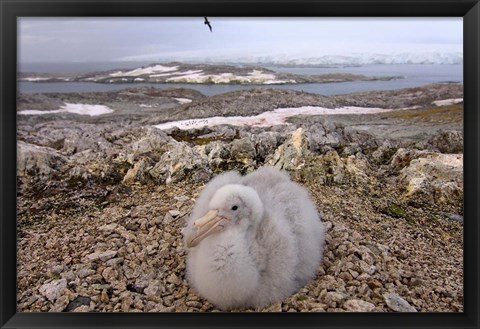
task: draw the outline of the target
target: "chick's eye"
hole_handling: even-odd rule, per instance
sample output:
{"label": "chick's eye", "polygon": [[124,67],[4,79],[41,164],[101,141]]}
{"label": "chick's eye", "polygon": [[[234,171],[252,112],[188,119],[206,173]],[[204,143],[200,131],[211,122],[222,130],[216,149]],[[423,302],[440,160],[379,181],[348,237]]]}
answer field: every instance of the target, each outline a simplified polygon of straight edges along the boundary
{"label": "chick's eye", "polygon": [[231,209],[235,211],[236,210],[238,209],[238,206],[234,205]]}

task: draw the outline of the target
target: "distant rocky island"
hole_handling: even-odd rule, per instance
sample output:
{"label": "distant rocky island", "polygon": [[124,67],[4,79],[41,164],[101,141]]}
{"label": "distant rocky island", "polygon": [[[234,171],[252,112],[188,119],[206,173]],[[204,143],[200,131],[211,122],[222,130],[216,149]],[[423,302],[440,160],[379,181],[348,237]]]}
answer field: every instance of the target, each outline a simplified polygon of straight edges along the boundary
{"label": "distant rocky island", "polygon": [[49,73],[20,72],[17,77],[18,81],[39,82],[84,82],[107,83],[156,83],[209,84],[252,84],[267,85],[340,82],[355,81],[366,81],[399,79],[399,76],[389,76],[385,77],[369,76],[344,73],[333,73],[317,75],[304,75],[288,73],[281,73],[258,66],[244,66],[201,64],[189,64],[173,62],[166,64],[152,64],[134,69],[122,69],[78,74],[68,73],[63,74]]}

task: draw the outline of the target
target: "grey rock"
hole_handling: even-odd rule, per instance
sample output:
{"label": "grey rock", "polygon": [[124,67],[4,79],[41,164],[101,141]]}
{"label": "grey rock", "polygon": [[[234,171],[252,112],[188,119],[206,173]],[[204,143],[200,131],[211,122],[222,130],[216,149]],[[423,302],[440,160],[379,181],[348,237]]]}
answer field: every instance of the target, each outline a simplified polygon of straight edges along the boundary
{"label": "grey rock", "polygon": [[56,265],[52,265],[54,266],[50,267],[49,271],[51,275],[57,275],[61,273],[67,269],[68,268],[64,265],[62,264],[58,264]]}
{"label": "grey rock", "polygon": [[398,178],[398,182],[404,186],[405,194],[406,197],[412,197],[418,195],[422,195],[426,197],[431,198],[436,202],[443,203],[447,203],[453,200],[459,200],[463,198],[463,154],[439,154],[437,153],[418,158],[411,161],[409,166],[402,169]]}
{"label": "grey rock", "polygon": [[90,312],[91,308],[90,309],[90,305],[81,305],[78,307],[73,309],[72,312],[78,313],[83,312],[81,313],[86,312]]}
{"label": "grey rock", "polygon": [[326,146],[336,149],[345,144],[346,141],[342,127],[338,127],[336,123],[325,118],[321,116],[317,117],[314,117],[316,122],[315,122],[306,129],[306,134],[308,138],[311,151],[317,151],[322,150]]}
{"label": "grey rock", "polygon": [[230,149],[229,144],[224,143],[215,141],[208,144],[198,150],[203,153],[208,157],[208,161],[210,168],[214,171],[222,171],[225,169],[229,168],[231,161],[231,153]]}
{"label": "grey rock", "polygon": [[246,137],[240,139],[234,140],[230,145],[230,153],[233,160],[247,167],[251,167],[256,164],[255,160],[256,154],[255,146],[253,142],[250,138]]}
{"label": "grey rock", "polygon": [[111,267],[106,267],[102,272],[102,276],[105,281],[111,283],[117,279],[119,275],[118,271],[115,268]]}
{"label": "grey rock", "polygon": [[150,282],[150,284],[145,288],[144,293],[146,296],[151,297],[160,297],[160,296],[164,291],[165,293],[165,288],[163,284],[158,280],[153,280],[155,281]]}
{"label": "grey rock", "polygon": [[17,141],[17,176],[23,176],[32,175],[47,176],[54,172],[58,172],[63,165],[67,162],[67,158],[54,149],[47,147],[39,146],[23,142],[24,141]]}
{"label": "grey rock", "polygon": [[435,149],[443,153],[462,153],[463,151],[464,140],[462,131],[441,131],[426,142],[431,145]]}
{"label": "grey rock", "polygon": [[137,182],[144,184],[152,180],[148,173],[151,168],[153,168],[153,161],[148,158],[142,158],[134,164],[133,168],[129,169],[123,179],[123,183],[127,185],[133,184]]}
{"label": "grey rock", "polygon": [[51,312],[63,312],[69,303],[69,297],[65,295],[64,296],[60,296],[56,301],[52,308],[48,311]]}
{"label": "grey rock", "polygon": [[179,181],[187,177],[187,175],[195,181],[202,181],[209,180],[211,176],[211,171],[208,167],[208,161],[207,157],[201,154],[197,149],[190,147],[187,143],[181,142],[175,142],[167,145],[167,150],[161,157],[159,161],[149,172],[151,176],[160,181],[168,184]]}
{"label": "grey rock", "polygon": [[397,148],[393,147],[390,143],[385,143],[379,147],[372,153],[372,157],[375,162],[379,164],[388,164],[391,162],[393,155],[397,152]]}
{"label": "grey rock", "polygon": [[95,262],[96,261],[100,261],[104,262],[116,256],[117,252],[112,250],[106,250],[108,251],[100,252],[95,252],[86,256],[89,261]]}
{"label": "grey rock", "polygon": [[136,279],[134,284],[133,285],[134,290],[140,293],[144,291],[144,289],[148,287],[152,278],[152,276],[150,275],[144,275],[146,274],[142,275],[138,278]]}
{"label": "grey rock", "polygon": [[105,266],[111,266],[120,265],[124,263],[124,258],[122,257],[118,257],[110,259],[109,260],[105,262]]}
{"label": "grey rock", "polygon": [[80,278],[84,278],[88,276],[92,275],[96,273],[96,271],[88,268],[82,268],[77,272],[77,276]]}
{"label": "grey rock", "polygon": [[67,280],[62,278],[63,279],[56,280],[52,280],[51,282],[43,284],[39,289],[39,292],[49,300],[53,302],[59,297],[62,290],[63,289],[67,287]]}
{"label": "grey rock", "polygon": [[333,305],[337,303],[341,303],[346,297],[344,294],[334,291],[329,291],[331,292],[327,292],[325,296],[325,302],[329,305]]}
{"label": "grey rock", "polygon": [[173,273],[167,278],[167,282],[177,285],[181,283],[181,281],[175,273]]}
{"label": "grey rock", "polygon": [[99,227],[99,230],[105,232],[106,234],[110,234],[114,232],[117,229],[118,225],[119,224],[113,223],[111,224],[104,225]]}
{"label": "grey rock", "polygon": [[[91,303],[91,297],[79,296],[78,297],[71,301],[67,306],[65,311],[70,312],[70,311],[85,312],[89,311],[90,301]],[[85,308],[80,308],[83,306]]]}
{"label": "grey rock", "polygon": [[264,162],[267,157],[268,156],[274,153],[278,146],[281,139],[280,137],[280,133],[271,131],[267,131],[252,135],[253,140],[254,138],[255,146],[256,156],[258,160]]}
{"label": "grey rock", "polygon": [[165,145],[172,140],[165,132],[159,129],[151,127],[144,127],[141,132],[142,136],[136,141],[135,141],[129,145],[129,148],[134,154],[139,155],[151,152],[161,154],[163,150]]}
{"label": "grey rock", "polygon": [[441,212],[440,214],[446,217],[450,220],[459,222],[463,222],[464,221],[464,217],[463,216],[458,214],[450,213]]}
{"label": "grey rock", "polygon": [[87,276],[85,280],[88,284],[100,283],[103,281],[102,275],[98,274],[94,274],[90,276]]}
{"label": "grey rock", "polygon": [[390,163],[390,168],[394,171],[399,171],[408,166],[409,166],[411,161],[420,157],[424,157],[433,153],[428,151],[402,148],[399,148],[396,152],[392,157]]}
{"label": "grey rock", "polygon": [[344,302],[343,307],[344,308],[348,311],[353,312],[371,312],[375,309],[375,305],[369,302],[357,299],[351,299]]}
{"label": "grey rock", "polygon": [[168,213],[174,218],[179,216],[181,213],[180,211],[176,210],[170,210]]}
{"label": "grey rock", "polygon": [[279,146],[273,155],[267,160],[268,164],[276,167],[280,169],[288,170],[293,171],[302,168],[305,164],[305,159],[309,152],[309,144],[308,139],[304,133],[303,128],[299,128],[293,132],[285,143]]}
{"label": "grey rock", "polygon": [[75,273],[74,275],[73,271],[66,271],[68,272],[64,272],[60,274],[61,278],[63,278],[67,280],[69,282],[75,280]]}
{"label": "grey rock", "polygon": [[394,311],[399,312],[417,312],[417,310],[412,306],[404,299],[398,295],[394,293],[385,293],[383,296],[386,303],[388,307]]}

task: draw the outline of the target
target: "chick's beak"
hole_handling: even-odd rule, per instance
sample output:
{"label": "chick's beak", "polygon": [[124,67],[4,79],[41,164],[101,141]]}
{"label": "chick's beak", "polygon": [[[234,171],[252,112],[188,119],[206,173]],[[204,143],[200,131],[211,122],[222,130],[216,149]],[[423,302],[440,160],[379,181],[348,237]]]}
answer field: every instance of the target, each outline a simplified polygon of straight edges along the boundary
{"label": "chick's beak", "polygon": [[218,215],[218,210],[209,210],[207,214],[200,218],[194,221],[193,226],[198,229],[193,235],[188,238],[187,243],[187,247],[191,248],[196,246],[202,240],[209,235],[222,230],[228,221],[228,219],[224,217]]}

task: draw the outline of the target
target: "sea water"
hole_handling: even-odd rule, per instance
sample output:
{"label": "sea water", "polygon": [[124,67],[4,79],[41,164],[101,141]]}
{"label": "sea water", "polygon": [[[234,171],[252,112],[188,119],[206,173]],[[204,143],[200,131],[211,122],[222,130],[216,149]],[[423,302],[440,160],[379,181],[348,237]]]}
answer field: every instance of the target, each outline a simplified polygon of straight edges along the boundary
{"label": "sea water", "polygon": [[[463,83],[463,65],[459,64],[372,64],[357,66],[302,67],[291,67],[263,66],[267,68],[279,72],[309,75],[313,74],[346,73],[385,77],[390,76],[397,76],[402,78],[385,81],[360,81],[325,83],[288,84],[282,85],[228,85],[178,84],[164,83],[160,84],[148,83],[107,84],[88,82],[19,82],[18,91],[24,93],[78,92],[112,91],[131,87],[148,86],[161,89],[170,88],[189,88],[197,90],[203,94],[209,96],[237,90],[242,90],[254,88],[268,88],[289,89],[324,95],[343,94],[357,92],[380,90],[392,90],[405,88],[418,87],[433,83],[444,83],[448,82]],[[42,63],[21,64],[20,69],[24,72],[53,73],[81,73],[117,69],[131,69],[150,64],[142,62],[124,62],[120,63]]]}

